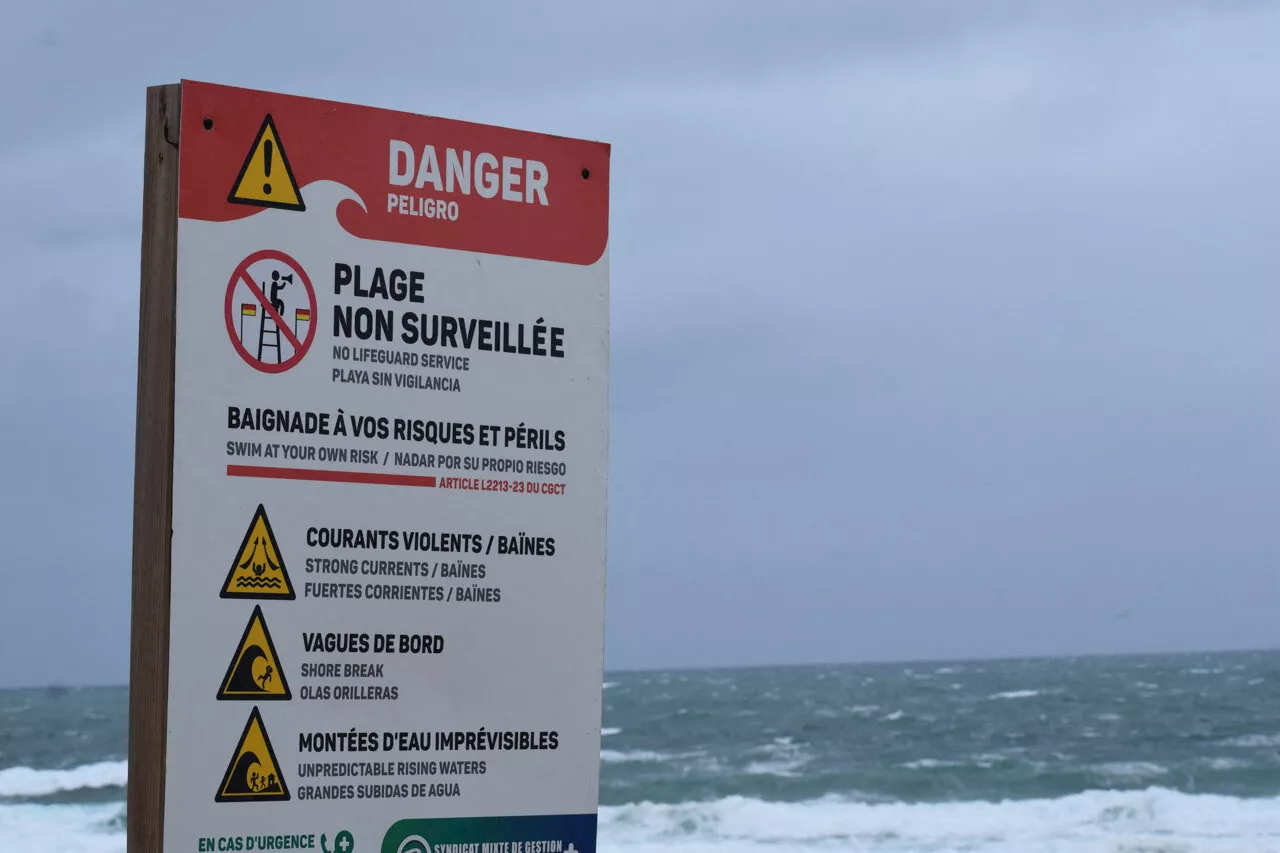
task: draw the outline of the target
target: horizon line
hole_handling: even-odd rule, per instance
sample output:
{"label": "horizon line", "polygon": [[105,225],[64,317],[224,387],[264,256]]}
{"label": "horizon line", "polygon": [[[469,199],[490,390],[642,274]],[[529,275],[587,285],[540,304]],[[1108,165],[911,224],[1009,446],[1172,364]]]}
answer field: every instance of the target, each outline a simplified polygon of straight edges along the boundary
{"label": "horizon line", "polygon": [[[1280,646],[1264,647],[1225,647],[1178,651],[1148,651],[1028,654],[1018,655],[982,655],[967,657],[913,657],[834,661],[822,661],[721,664],[697,664],[666,666],[621,667],[604,669],[605,681],[611,675],[688,672],[741,671],[764,669],[796,669],[822,667],[848,667],[899,666],[978,663],[1001,663],[1093,659],[1170,657],[1221,654],[1245,654],[1272,653],[1280,651]],[[129,681],[74,684],[59,682],[6,686],[0,686],[0,692],[10,692],[40,690],[128,689]]]}

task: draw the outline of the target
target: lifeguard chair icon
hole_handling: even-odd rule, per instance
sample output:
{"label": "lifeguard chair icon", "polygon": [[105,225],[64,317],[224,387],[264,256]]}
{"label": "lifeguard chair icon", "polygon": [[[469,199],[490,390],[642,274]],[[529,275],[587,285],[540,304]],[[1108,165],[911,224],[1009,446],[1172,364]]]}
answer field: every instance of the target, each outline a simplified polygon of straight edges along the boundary
{"label": "lifeguard chair icon", "polygon": [[[282,352],[280,342],[280,330],[278,324],[264,311],[260,316],[260,324],[257,357],[260,362],[265,362],[264,349],[271,348],[275,349],[275,363],[282,362]],[[281,290],[294,282],[293,274],[281,275],[279,270],[272,270],[269,288],[264,286],[264,292],[269,291],[269,300],[277,316],[283,319],[286,310],[284,302],[280,295]]]}

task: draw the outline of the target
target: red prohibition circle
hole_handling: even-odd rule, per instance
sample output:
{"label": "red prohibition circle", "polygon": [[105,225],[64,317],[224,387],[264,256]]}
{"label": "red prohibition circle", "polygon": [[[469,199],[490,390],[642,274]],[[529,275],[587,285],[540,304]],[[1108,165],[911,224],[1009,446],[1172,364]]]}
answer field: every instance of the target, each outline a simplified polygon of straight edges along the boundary
{"label": "red prohibition circle", "polygon": [[[225,299],[225,318],[228,335],[234,347],[244,361],[257,370],[268,373],[281,373],[298,364],[309,350],[314,337],[318,319],[316,298],[312,283],[300,263],[290,256],[278,250],[267,249],[254,252],[239,263],[229,279]],[[310,311],[310,317],[305,338],[299,341],[288,329],[282,318],[277,316],[257,284],[247,272],[253,264],[263,260],[276,260],[285,264],[296,273],[307,294]],[[233,312],[235,290],[241,281],[245,282],[258,300],[259,308],[275,321],[280,331],[290,342],[293,347],[293,354],[289,359],[275,364],[260,361],[245,348],[236,331]]]}

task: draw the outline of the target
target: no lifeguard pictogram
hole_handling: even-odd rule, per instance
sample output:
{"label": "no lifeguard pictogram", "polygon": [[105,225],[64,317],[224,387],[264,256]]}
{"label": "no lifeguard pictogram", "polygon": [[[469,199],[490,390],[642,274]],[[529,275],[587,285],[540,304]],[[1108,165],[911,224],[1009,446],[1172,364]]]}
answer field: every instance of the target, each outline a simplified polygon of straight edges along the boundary
{"label": "no lifeguard pictogram", "polygon": [[269,373],[280,373],[298,364],[308,351],[314,338],[317,307],[314,289],[302,265],[285,253],[275,250],[261,250],[250,255],[238,264],[228,282],[225,306],[226,326],[232,344],[246,363],[258,370]]}

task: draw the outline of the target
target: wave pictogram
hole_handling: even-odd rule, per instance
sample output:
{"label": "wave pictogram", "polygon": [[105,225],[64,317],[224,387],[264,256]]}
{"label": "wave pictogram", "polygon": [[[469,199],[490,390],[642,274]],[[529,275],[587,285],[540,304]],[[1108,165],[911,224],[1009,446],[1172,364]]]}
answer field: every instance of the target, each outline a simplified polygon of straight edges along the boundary
{"label": "wave pictogram", "polygon": [[242,588],[270,588],[277,589],[281,588],[283,582],[278,578],[240,578],[235,582],[235,586]]}

